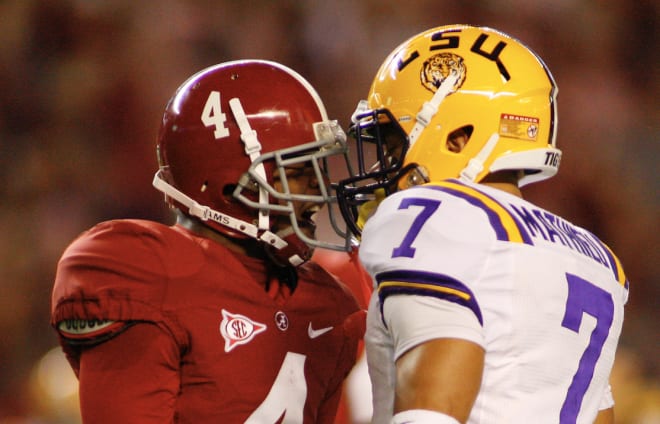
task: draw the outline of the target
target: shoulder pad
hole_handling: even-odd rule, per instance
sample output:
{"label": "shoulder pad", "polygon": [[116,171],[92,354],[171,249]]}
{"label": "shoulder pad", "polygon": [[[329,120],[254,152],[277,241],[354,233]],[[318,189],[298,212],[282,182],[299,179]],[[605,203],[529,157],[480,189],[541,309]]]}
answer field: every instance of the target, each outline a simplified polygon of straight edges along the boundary
{"label": "shoulder pad", "polygon": [[327,270],[314,261],[308,261],[296,268],[302,278],[310,279],[312,281],[319,283],[321,282],[329,284],[333,284],[335,279]]}
{"label": "shoulder pad", "polygon": [[[162,282],[167,281],[196,273],[204,263],[204,255],[198,245],[183,233],[161,224],[144,221],[117,220],[99,224],[79,237],[67,247],[58,263],[53,293],[53,299],[55,304],[70,300],[83,299],[104,299],[110,293],[122,293],[122,298],[138,299],[144,303],[153,303],[155,299],[161,299]],[[83,316],[83,311],[73,316],[59,316],[57,321]],[[106,317],[128,320],[132,317],[114,316],[105,314]],[[87,318],[101,318],[97,315]]]}
{"label": "shoulder pad", "polygon": [[343,328],[346,335],[351,338],[355,340],[362,340],[364,337],[366,329],[366,318],[367,310],[358,310],[350,315],[346,318],[343,324]]}

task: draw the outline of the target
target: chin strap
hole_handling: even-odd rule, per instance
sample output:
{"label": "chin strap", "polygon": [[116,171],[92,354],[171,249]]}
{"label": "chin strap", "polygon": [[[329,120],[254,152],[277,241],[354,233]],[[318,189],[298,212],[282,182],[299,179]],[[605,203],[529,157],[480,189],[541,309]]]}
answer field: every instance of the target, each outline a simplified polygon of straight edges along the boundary
{"label": "chin strap", "polygon": [[469,160],[467,165],[460,173],[460,179],[472,182],[484,170],[483,165],[486,159],[489,157],[493,150],[499,139],[499,135],[494,132],[488,140],[477,154],[477,155]]}
{"label": "chin strap", "polygon": [[[251,128],[246,115],[238,98],[233,98],[228,102],[241,132],[241,139],[245,146],[245,152],[249,157],[252,163],[261,155],[261,145],[257,137],[256,131]],[[266,230],[270,229],[269,212],[267,209],[259,209],[258,214],[258,225],[260,229]],[[263,187],[259,186],[259,205],[268,204],[268,191]],[[265,181],[267,180],[265,170],[263,163],[259,163],[255,168],[256,173]]]}
{"label": "chin strap", "polygon": [[437,112],[439,107],[442,102],[454,89],[459,77],[459,73],[452,71],[444,80],[440,85],[430,100],[424,103],[421,109],[416,116],[416,122],[409,135],[409,142],[410,148],[412,147],[418,138]]}
{"label": "chin strap", "polygon": [[358,124],[359,122],[358,116],[363,114],[369,111],[368,101],[364,99],[359,101],[357,106],[355,110],[351,116],[351,122],[354,124]]}
{"label": "chin strap", "polygon": [[197,202],[165,181],[160,170],[154,175],[152,184],[156,189],[162,192],[167,196],[177,201],[187,208],[189,214],[198,218],[204,221],[210,220],[240,232],[252,238],[258,238],[258,228],[254,225],[217,211],[207,206],[202,205]]}
{"label": "chin strap", "polygon": [[[241,139],[245,146],[245,152],[249,157],[253,164],[261,154],[261,145],[258,139],[256,131],[252,129],[239,99],[233,98],[228,102],[241,132]],[[269,246],[273,247],[277,251],[281,251],[286,255],[285,249],[289,244],[283,236],[271,232],[269,210],[261,207],[258,211],[258,228],[263,231],[259,239],[263,241]],[[259,205],[268,205],[269,201],[268,192],[265,187],[259,185]],[[256,173],[263,181],[267,181],[266,173],[263,163],[258,163],[254,168]],[[296,266],[302,263],[297,255],[288,255],[288,259],[290,263]]]}
{"label": "chin strap", "polygon": [[198,218],[203,221],[211,220],[229,228],[233,229],[252,238],[262,241],[278,250],[282,249],[288,245],[282,238],[268,230],[264,231],[259,235],[260,229],[254,225],[200,204],[165,181],[162,176],[160,169],[154,176],[152,184],[156,189],[162,192],[167,196],[177,201],[187,208],[190,215]]}

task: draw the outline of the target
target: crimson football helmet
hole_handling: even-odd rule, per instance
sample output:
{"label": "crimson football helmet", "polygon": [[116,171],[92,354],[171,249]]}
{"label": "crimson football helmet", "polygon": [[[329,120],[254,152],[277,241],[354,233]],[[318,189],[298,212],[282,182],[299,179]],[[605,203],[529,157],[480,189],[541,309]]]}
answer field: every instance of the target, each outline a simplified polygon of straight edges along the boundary
{"label": "crimson football helmet", "polygon": [[[219,64],[200,71],[180,86],[167,105],[158,137],[157,147],[159,167],[152,184],[165,194],[167,202],[215,230],[233,238],[253,238],[263,242],[274,257],[285,264],[298,265],[310,258],[313,248],[318,246],[338,250],[348,250],[348,245],[318,240],[313,234],[314,216],[322,207],[335,201],[327,184],[326,166],[329,156],[342,156],[347,161],[346,136],[336,121],[328,120],[323,103],[314,88],[298,73],[278,63],[260,60],[243,60]],[[286,173],[293,168],[303,168],[315,174],[319,194],[298,194],[290,191]],[[283,229],[274,230],[274,215],[289,217],[291,226]],[[295,202],[301,202],[303,213],[296,218]]]}
{"label": "crimson football helmet", "polygon": [[[397,47],[384,61],[372,83],[367,99],[360,102],[353,116],[351,131],[357,143],[358,173],[337,183],[337,196],[342,214],[354,233],[358,236],[367,215],[383,197],[394,191],[420,184],[451,178],[479,182],[491,173],[507,170],[522,170],[519,186],[552,177],[557,171],[562,153],[555,146],[557,123],[556,103],[557,87],[551,73],[540,57],[516,39],[491,28],[462,25],[454,25],[434,28],[414,36]],[[374,166],[366,167],[367,160],[375,162]]]}

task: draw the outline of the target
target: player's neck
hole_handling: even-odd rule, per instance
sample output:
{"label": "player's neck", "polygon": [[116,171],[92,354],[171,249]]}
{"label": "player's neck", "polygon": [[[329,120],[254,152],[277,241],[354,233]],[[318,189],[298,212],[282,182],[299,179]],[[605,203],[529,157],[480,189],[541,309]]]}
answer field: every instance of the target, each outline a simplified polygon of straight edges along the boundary
{"label": "player's neck", "polygon": [[511,184],[507,183],[489,183],[485,182],[481,184],[491,187],[508,193],[518,197],[523,198],[522,192],[521,192],[520,188],[516,185]]}
{"label": "player's neck", "polygon": [[182,213],[177,213],[177,224],[199,236],[213,241],[225,247],[231,251],[243,255],[252,256],[245,246],[218,232],[203,224],[196,219],[190,217]]}
{"label": "player's neck", "polygon": [[503,171],[487,175],[481,182],[481,184],[500,190],[523,199],[523,196],[518,184],[521,173],[513,171]]}

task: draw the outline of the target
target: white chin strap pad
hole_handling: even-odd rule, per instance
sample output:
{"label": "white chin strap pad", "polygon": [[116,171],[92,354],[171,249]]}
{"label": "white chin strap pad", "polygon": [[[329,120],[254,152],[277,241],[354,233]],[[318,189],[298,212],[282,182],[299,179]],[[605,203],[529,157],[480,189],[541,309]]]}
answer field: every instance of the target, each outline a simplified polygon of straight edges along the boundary
{"label": "white chin strap pad", "polygon": [[483,164],[492,152],[499,139],[499,135],[495,132],[484,145],[477,155],[469,160],[467,165],[460,173],[460,179],[472,182],[484,169]]}

